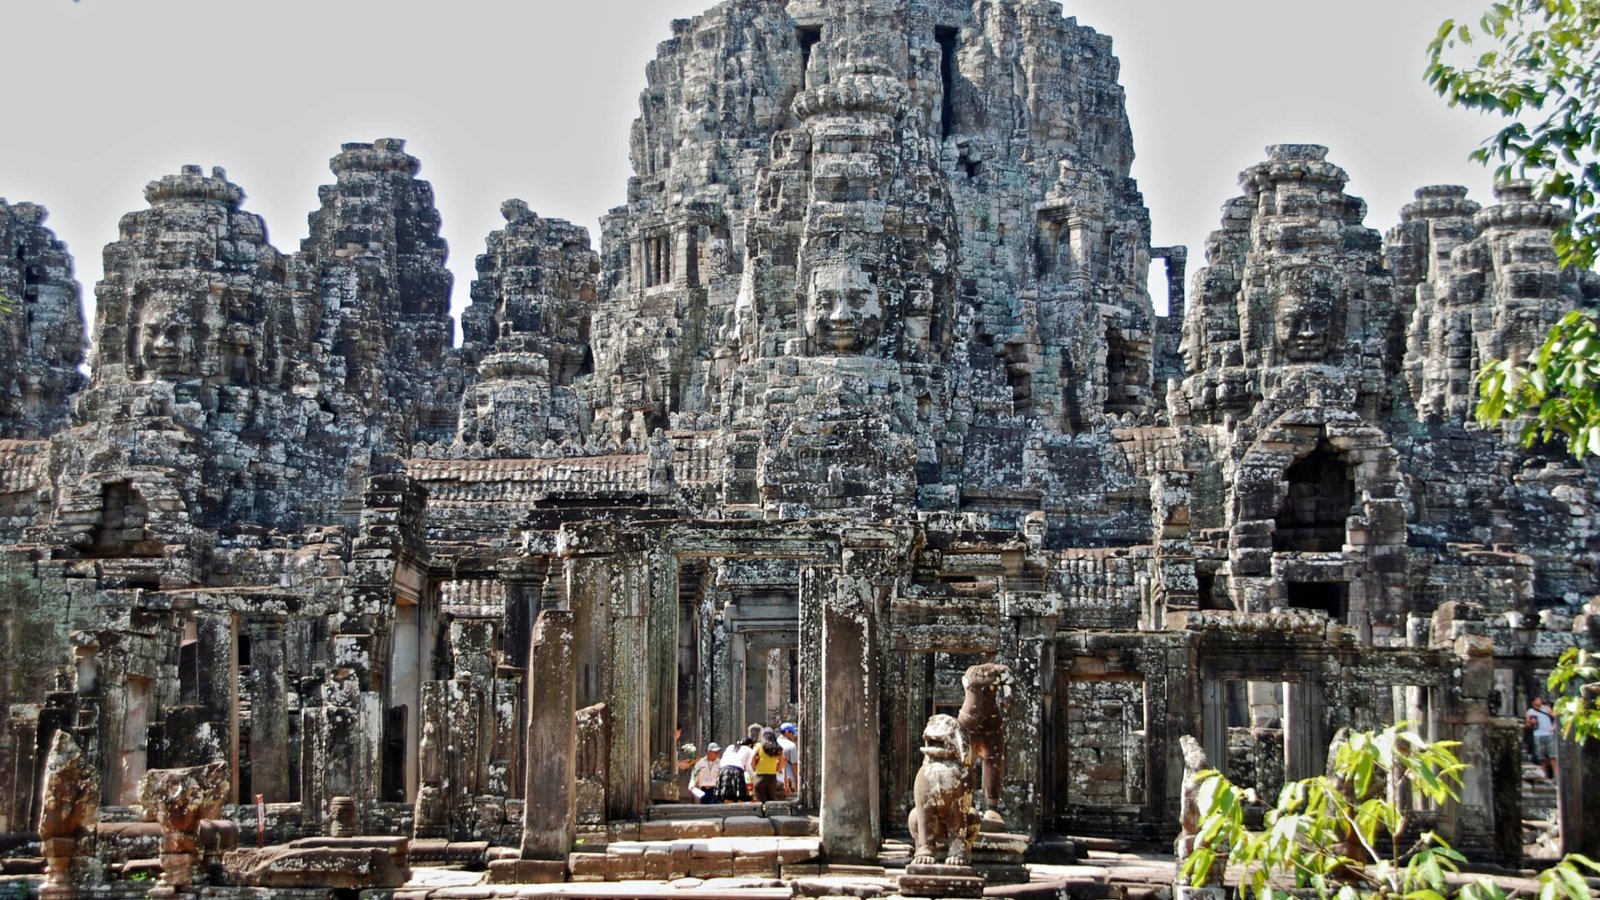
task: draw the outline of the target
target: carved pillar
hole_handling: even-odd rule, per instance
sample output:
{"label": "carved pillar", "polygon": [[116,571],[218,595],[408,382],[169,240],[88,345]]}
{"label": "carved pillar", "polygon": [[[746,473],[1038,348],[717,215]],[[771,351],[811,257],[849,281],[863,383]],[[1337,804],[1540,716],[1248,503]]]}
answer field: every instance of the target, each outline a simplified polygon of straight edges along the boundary
{"label": "carved pillar", "polygon": [[256,622],[251,629],[250,658],[252,682],[251,691],[251,733],[250,754],[252,766],[251,792],[264,795],[270,803],[286,802],[290,797],[289,741],[283,629],[282,622]]}
{"label": "carved pillar", "polygon": [[823,766],[820,801],[823,855],[831,861],[871,861],[877,858],[882,839],[880,767],[871,763],[878,759],[881,743],[879,656],[876,631],[884,584],[892,584],[900,564],[900,549],[893,533],[865,529],[845,535],[840,572],[833,590],[822,602],[822,660],[821,757]]}
{"label": "carved pillar", "polygon": [[651,728],[649,613],[651,597],[652,554],[643,533],[620,533],[607,525],[564,527],[559,541],[565,561],[569,603],[574,616],[577,648],[574,658],[601,683],[586,686],[579,693],[584,700],[592,687],[602,687],[610,723],[606,781],[606,816],[610,819],[638,819],[649,803]]}
{"label": "carved pillar", "polygon": [[1007,831],[1034,835],[1040,826],[1041,802],[1037,787],[1042,783],[1044,695],[1043,689],[1053,668],[1053,645],[1057,599],[1053,596],[1021,596],[1006,593],[1002,598],[1002,612],[1012,626],[1010,639],[1005,649],[1005,659],[1012,671],[1014,696],[1010,712],[1006,717],[1006,754],[1003,793]]}
{"label": "carved pillar", "polygon": [[1202,736],[1205,754],[1220,768],[1226,765],[1228,744],[1227,737],[1227,698],[1226,683],[1217,678],[1206,678],[1202,690],[1203,725]]}
{"label": "carved pillar", "polygon": [[620,554],[608,560],[613,587],[609,600],[612,626],[609,638],[611,679],[606,701],[611,714],[611,741],[608,762],[608,819],[635,819],[641,817],[649,803],[650,694],[649,655],[641,650],[648,647],[649,568],[646,556],[639,553]]}
{"label": "carved pillar", "polygon": [[678,666],[679,630],[678,574],[675,554],[651,554],[646,572],[648,595],[648,686],[650,730],[649,757],[653,763],[664,755],[669,779],[655,788],[669,798],[676,798],[678,782],[675,766],[678,743],[674,735],[678,722]]}
{"label": "carved pillar", "polygon": [[1558,813],[1563,853],[1581,853],[1592,858],[1600,858],[1600,805],[1594,801],[1600,789],[1600,742],[1592,741],[1582,745],[1558,737]]}
{"label": "carved pillar", "polygon": [[527,773],[522,846],[522,859],[565,860],[572,849],[576,831],[576,776],[577,738],[575,714],[576,693],[573,613],[565,610],[542,610],[534,626],[528,669]]}
{"label": "carved pillar", "polygon": [[[1460,633],[1447,645],[1458,661],[1459,680],[1457,684],[1435,693],[1441,702],[1437,705],[1438,738],[1461,741],[1457,754],[1466,765],[1459,800],[1445,803],[1438,831],[1463,854],[1483,856],[1494,853],[1496,834],[1491,736],[1493,730],[1488,701],[1494,682],[1494,649],[1492,639],[1480,634]],[[1452,627],[1444,627],[1453,605],[1449,603],[1434,615],[1434,638],[1436,646],[1453,631],[1465,631],[1476,626],[1473,607],[1463,606]]]}
{"label": "carved pillar", "polygon": [[799,575],[799,677],[801,682],[799,727],[800,731],[800,784],[799,801],[802,809],[814,811],[819,809],[818,799],[825,762],[821,749],[824,672],[823,648],[824,636],[823,621],[825,608],[835,589],[836,570],[809,566],[801,569]]}
{"label": "carved pillar", "polygon": [[441,838],[449,836],[449,810],[444,792],[445,772],[444,754],[449,732],[449,725],[446,713],[446,682],[430,681],[422,684],[420,690],[420,733],[418,741],[417,764],[418,773],[417,794],[414,806],[414,833],[417,838]]}

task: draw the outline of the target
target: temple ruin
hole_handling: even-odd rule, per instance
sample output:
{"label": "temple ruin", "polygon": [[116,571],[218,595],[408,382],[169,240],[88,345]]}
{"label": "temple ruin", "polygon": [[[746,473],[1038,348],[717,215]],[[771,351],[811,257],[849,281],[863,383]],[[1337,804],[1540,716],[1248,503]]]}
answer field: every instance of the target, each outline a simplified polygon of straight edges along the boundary
{"label": "temple ruin", "polygon": [[[929,718],[963,706],[963,672],[990,662],[1009,667],[999,803],[1014,860],[1066,835],[1169,846],[1179,828],[1186,736],[1231,777],[1269,791],[1322,769],[1335,731],[1401,720],[1456,742],[1471,767],[1461,801],[1416,814],[1473,859],[1519,863],[1527,818],[1553,822],[1551,849],[1600,850],[1600,747],[1564,746],[1557,784],[1524,781],[1521,713],[1564,648],[1600,643],[1600,480],[1592,468],[1471,423],[1475,371],[1488,359],[1526,353],[1567,309],[1600,305],[1600,274],[1559,269],[1549,240],[1562,212],[1512,184],[1481,205],[1453,186],[1422,187],[1389,235],[1378,234],[1326,147],[1282,144],[1245,170],[1202,254],[1152,245],[1112,43],[1045,0],[727,0],[673,30],[646,71],[625,202],[604,218],[597,252],[587,230],[507,201],[504,229],[489,235],[454,346],[446,252],[431,188],[399,139],[343,145],[298,251],[277,250],[225,171],[191,166],[152,182],[107,249],[92,329],[83,324],[71,258],[31,203],[0,205],[0,401],[0,872],[52,872],[49,890],[222,890],[221,883],[339,889],[388,886],[410,859],[493,867],[504,880],[599,880],[880,863],[886,837],[903,838]],[[816,835],[811,850],[757,861],[623,854],[619,843],[680,835],[681,746],[734,741],[749,723],[799,723],[800,789],[762,834]],[[1170,285],[1171,310],[1152,304],[1151,267]],[[158,856],[161,882],[128,881]]]}

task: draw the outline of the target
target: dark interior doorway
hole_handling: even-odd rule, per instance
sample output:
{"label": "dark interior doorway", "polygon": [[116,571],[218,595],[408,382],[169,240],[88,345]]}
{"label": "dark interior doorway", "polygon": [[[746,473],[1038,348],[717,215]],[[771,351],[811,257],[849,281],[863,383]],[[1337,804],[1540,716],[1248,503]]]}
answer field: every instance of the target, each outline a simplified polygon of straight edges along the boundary
{"label": "dark interior doorway", "polygon": [[1285,475],[1288,486],[1286,497],[1277,517],[1273,541],[1274,550],[1280,552],[1340,552],[1344,546],[1348,519],[1355,501],[1355,487],[1350,464],[1344,456],[1324,438],[1310,454],[1290,466]]}

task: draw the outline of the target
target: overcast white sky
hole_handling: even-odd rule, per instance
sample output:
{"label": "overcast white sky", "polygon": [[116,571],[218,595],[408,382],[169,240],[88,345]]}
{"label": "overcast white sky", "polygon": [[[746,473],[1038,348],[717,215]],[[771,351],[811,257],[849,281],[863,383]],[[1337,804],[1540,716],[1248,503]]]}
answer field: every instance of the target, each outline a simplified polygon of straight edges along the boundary
{"label": "overcast white sky", "polygon": [[[0,0],[0,58],[7,83],[0,134],[0,198],[41,203],[52,212],[48,223],[71,246],[88,301],[100,272],[100,253],[124,212],[144,207],[143,185],[188,163],[223,166],[247,194],[246,208],[265,216],[275,246],[296,250],[340,142],[403,137],[435,188],[451,253],[457,312],[466,302],[474,262],[505,198],[522,197],[540,214],[583,223],[598,242],[597,218],[624,199],[629,129],[655,44],[669,35],[669,20],[703,12],[710,0],[18,0]],[[1352,175],[1351,191],[1370,202],[1368,224],[1385,231],[1418,185],[1466,183],[1480,202],[1488,202],[1489,175],[1465,157],[1495,126],[1493,121],[1446,107],[1421,82],[1424,49],[1442,18],[1476,18],[1488,0],[1067,0],[1064,13],[1115,38],[1139,157],[1134,170],[1151,211],[1156,244],[1188,244],[1197,257],[1242,169],[1260,160],[1268,143],[1322,142]]]}

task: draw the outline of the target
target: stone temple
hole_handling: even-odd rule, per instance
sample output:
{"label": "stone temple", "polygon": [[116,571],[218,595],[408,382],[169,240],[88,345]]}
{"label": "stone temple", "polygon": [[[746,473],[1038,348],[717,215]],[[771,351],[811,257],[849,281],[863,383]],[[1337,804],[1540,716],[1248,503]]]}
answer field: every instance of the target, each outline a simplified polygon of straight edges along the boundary
{"label": "stone temple", "polygon": [[[1598,753],[1565,745],[1555,783],[1524,775],[1522,712],[1563,649],[1600,642],[1600,478],[1564,455],[1471,424],[1475,372],[1487,359],[1527,353],[1566,309],[1600,303],[1600,275],[1560,270],[1549,241],[1562,213],[1513,184],[1482,205],[1454,186],[1422,187],[1389,235],[1377,234],[1326,147],[1284,144],[1248,169],[1191,272],[1186,248],[1152,246],[1112,44],[1046,0],[729,0],[673,29],[647,70],[625,201],[604,219],[597,253],[586,230],[509,201],[481,256],[456,347],[433,190],[399,139],[343,145],[298,251],[277,250],[225,171],[188,166],[150,183],[108,248],[87,345],[71,258],[32,203],[0,205],[0,421],[0,848],[8,874],[43,860],[87,896],[127,896],[158,855],[163,889],[226,892],[230,885],[373,886],[409,860],[493,866],[508,881],[782,873],[881,862],[910,810],[926,720],[960,706],[968,667],[1003,662],[1014,684],[998,813],[1031,854],[1067,835],[1155,846],[1177,835],[1186,734],[1235,779],[1262,789],[1322,771],[1336,730],[1407,719],[1428,736],[1457,740],[1470,769],[1460,801],[1414,814],[1475,859],[1517,863],[1525,852],[1524,820],[1549,820],[1547,846],[1596,852],[1600,838]],[[783,816],[688,821],[679,815],[681,744],[732,743],[750,722],[799,724],[800,783]],[[816,837],[772,855],[641,849],[632,840],[743,830]],[[1170,286],[1171,312],[1155,309],[1147,286],[1155,264]],[[213,856],[228,830],[269,849]]]}

